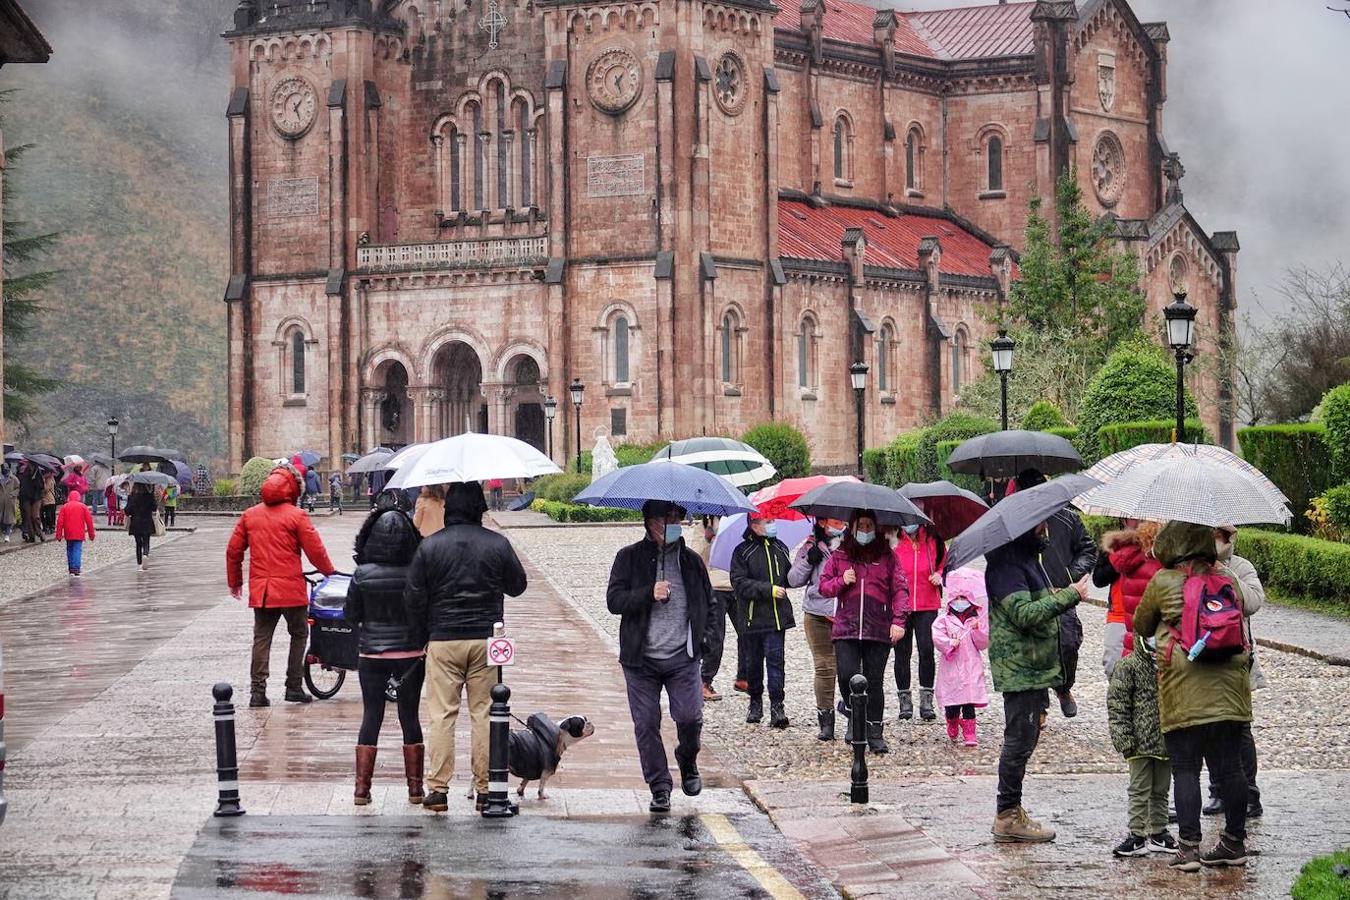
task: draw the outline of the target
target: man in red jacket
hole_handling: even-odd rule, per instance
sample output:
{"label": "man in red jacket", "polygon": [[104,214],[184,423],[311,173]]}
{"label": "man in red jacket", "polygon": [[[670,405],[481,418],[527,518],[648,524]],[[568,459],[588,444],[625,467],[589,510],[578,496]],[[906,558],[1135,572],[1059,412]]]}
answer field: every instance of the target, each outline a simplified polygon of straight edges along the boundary
{"label": "man in red jacket", "polygon": [[303,492],[303,479],[290,465],[280,465],[269,474],[261,490],[262,502],[243,512],[226,550],[227,581],[231,594],[239,600],[243,584],[242,564],[246,550],[250,552],[249,581],[249,605],[254,612],[250,707],[269,707],[266,690],[272,641],[278,621],[284,616],[291,639],[286,676],[284,700],[308,704],[313,699],[300,686],[307,639],[308,585],[304,578],[300,557],[302,550],[314,568],[327,576],[336,572],[321,540],[307,514],[295,504]]}

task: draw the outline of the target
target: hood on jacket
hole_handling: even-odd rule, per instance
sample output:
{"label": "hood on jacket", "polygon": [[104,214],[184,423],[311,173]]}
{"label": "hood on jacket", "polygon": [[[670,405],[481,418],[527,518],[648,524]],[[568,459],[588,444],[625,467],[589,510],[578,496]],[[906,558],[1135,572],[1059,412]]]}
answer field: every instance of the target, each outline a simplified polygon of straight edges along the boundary
{"label": "hood on jacket", "polygon": [[1153,548],[1155,556],[1164,567],[1171,569],[1186,561],[1197,559],[1212,564],[1216,561],[1216,550],[1214,536],[1214,529],[1210,526],[1172,520],[1159,533]]}
{"label": "hood on jacket", "polygon": [[445,499],[444,522],[446,526],[468,523],[473,524],[481,524],[483,514],[487,512],[487,505],[481,488],[477,482],[457,482],[449,485],[447,489]]}
{"label": "hood on jacket", "polygon": [[1141,544],[1138,532],[1134,529],[1129,528],[1107,532],[1103,535],[1100,546],[1105,552],[1109,553],[1130,545],[1140,546]]}
{"label": "hood on jacket", "polygon": [[287,467],[277,467],[266,477],[261,490],[261,497],[264,504],[271,506],[295,502],[301,493],[300,487],[295,473]]}
{"label": "hood on jacket", "polygon": [[420,534],[406,513],[399,510],[377,510],[367,518],[355,540],[355,560],[359,565],[368,563],[401,566],[410,564],[421,539]]}

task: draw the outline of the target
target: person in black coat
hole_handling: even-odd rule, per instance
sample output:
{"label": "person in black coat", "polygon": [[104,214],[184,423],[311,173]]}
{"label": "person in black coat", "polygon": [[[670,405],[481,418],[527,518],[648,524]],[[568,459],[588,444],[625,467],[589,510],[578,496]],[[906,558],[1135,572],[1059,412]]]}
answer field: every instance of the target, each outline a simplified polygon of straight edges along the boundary
{"label": "person in black coat", "polygon": [[790,725],[784,709],[785,690],[785,631],[795,625],[792,605],[787,593],[791,560],[788,548],[776,538],[776,522],[751,514],[741,542],[733,552],[730,576],[737,599],[737,613],[741,618],[743,642],[745,648],[749,703],[746,721],[753,724],[762,721],[766,667],[770,704],[770,726],[782,729]]}
{"label": "person in black coat", "polygon": [[136,556],[138,567],[143,571],[150,554],[150,539],[155,530],[155,518],[157,503],[149,485],[137,482],[132,488],[125,510],[128,526],[128,533],[132,535],[135,541]]}
{"label": "person in black coat", "polygon": [[[1065,508],[1056,513],[1047,521],[1048,531],[1047,542],[1039,558],[1043,573],[1052,588],[1061,589],[1073,585],[1086,575],[1093,573],[1098,554],[1096,543],[1091,538],[1077,513]],[[1064,671],[1064,684],[1056,689],[1062,713],[1067,719],[1078,715],[1078,707],[1071,690],[1075,682],[1080,647],[1083,641],[1083,628],[1076,611],[1071,608],[1059,617],[1061,659]],[[1025,489],[1046,482],[1045,476],[1036,469],[1027,469],[1016,477],[1017,490]]]}
{"label": "person in black coat", "polygon": [[711,632],[714,601],[709,575],[701,558],[685,545],[681,526],[686,510],[665,501],[648,501],[643,507],[645,538],[620,550],[614,560],[607,587],[607,608],[620,617],[620,657],[643,775],[652,795],[651,812],[668,812],[673,783],[661,734],[661,691],[665,690],[678,738],[675,754],[685,795],[700,794],[702,785],[696,761],[700,746],[702,719],[701,649]]}
{"label": "person in black coat", "polygon": [[386,686],[391,678],[399,682],[397,706],[403,737],[403,755],[410,802],[420,804],[423,800],[424,744],[418,713],[425,668],[421,658],[426,645],[426,631],[410,622],[404,596],[410,564],[422,538],[406,514],[397,510],[376,510],[366,519],[355,541],[356,568],[346,597],[345,618],[358,632],[359,647],[358,672],[363,704],[363,716],[356,748],[355,805],[368,805],[378,741],[386,704]]}

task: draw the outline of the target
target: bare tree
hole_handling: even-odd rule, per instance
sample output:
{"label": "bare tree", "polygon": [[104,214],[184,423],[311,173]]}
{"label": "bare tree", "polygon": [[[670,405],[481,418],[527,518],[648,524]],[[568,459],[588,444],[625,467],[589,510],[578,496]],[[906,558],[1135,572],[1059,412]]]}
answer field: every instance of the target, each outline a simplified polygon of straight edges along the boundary
{"label": "bare tree", "polygon": [[1327,390],[1350,380],[1350,271],[1338,262],[1323,271],[1302,266],[1287,270],[1283,282],[1275,291],[1280,303],[1272,319],[1274,324],[1265,345],[1270,367],[1266,373],[1253,372],[1253,381],[1257,383],[1256,404],[1270,421],[1297,421],[1307,417]]}

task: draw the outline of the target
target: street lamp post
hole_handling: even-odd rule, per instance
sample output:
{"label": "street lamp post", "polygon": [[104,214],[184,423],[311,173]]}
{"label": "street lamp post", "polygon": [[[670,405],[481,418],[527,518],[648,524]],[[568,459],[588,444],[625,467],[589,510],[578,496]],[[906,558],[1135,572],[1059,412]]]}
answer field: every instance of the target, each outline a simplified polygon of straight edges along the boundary
{"label": "street lamp post", "polygon": [[581,408],[583,401],[585,387],[579,378],[574,378],[569,388],[571,399],[575,409],[576,425],[576,473],[581,474]]}
{"label": "street lamp post", "polygon": [[553,425],[557,410],[557,400],[551,395],[546,397],[543,404],[545,414],[548,424],[548,455],[551,460],[553,457]]}
{"label": "street lamp post", "polygon": [[997,338],[990,343],[993,359],[993,365],[1000,378],[1001,388],[1001,416],[1002,430],[1008,430],[1008,379],[1012,370],[1015,342],[1009,338],[1005,329],[1000,329]]}
{"label": "street lamp post", "polygon": [[1175,354],[1177,374],[1176,381],[1176,419],[1174,441],[1184,443],[1186,439],[1185,430],[1184,369],[1186,364],[1192,357],[1189,350],[1194,340],[1194,323],[1198,310],[1188,303],[1186,291],[1176,291],[1173,302],[1164,308],[1168,341]]}
{"label": "street lamp post", "polygon": [[118,432],[119,424],[118,420],[115,416],[109,418],[106,424],[111,446],[111,456],[114,461],[116,460],[116,436]]}
{"label": "street lamp post", "polygon": [[869,367],[864,363],[860,361],[851,365],[849,371],[852,386],[855,394],[856,410],[856,460],[858,477],[865,481],[865,473],[863,464],[864,444],[864,398]]}

